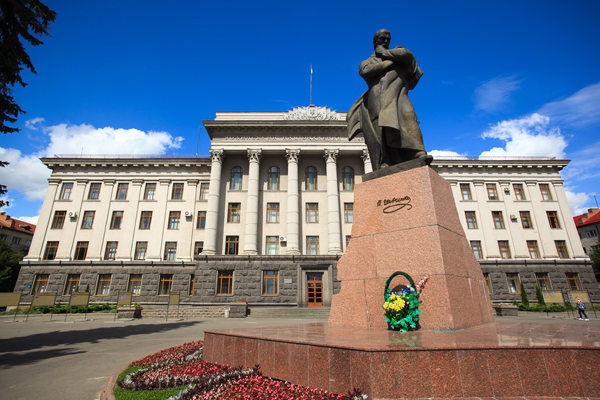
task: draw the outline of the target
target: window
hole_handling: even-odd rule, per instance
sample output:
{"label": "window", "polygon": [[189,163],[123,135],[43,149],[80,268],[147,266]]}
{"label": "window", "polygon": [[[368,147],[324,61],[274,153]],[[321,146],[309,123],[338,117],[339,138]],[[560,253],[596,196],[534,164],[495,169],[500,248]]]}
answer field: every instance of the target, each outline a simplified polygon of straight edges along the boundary
{"label": "window", "polygon": [[513,184],[513,187],[515,195],[516,200],[526,200],[524,189],[522,184]]}
{"label": "window", "polygon": [[59,242],[57,241],[48,241],[44,255],[44,260],[54,260],[56,256],[58,246]]}
{"label": "window", "polygon": [[519,212],[522,223],[523,230],[524,229],[533,229],[533,227],[529,211],[521,211]]}
{"label": "window", "polygon": [[492,288],[491,283],[489,277],[489,273],[483,273],[483,274],[486,284],[488,291],[491,295],[492,292]]}
{"label": "window", "polygon": [[470,188],[470,184],[466,183],[462,184],[460,184],[460,188],[462,196],[462,200],[472,200],[472,197]]}
{"label": "window", "polygon": [[553,200],[551,192],[549,186],[549,184],[539,184],[540,192],[541,190],[542,200],[549,201]]}
{"label": "window", "polygon": [[182,183],[175,183],[173,184],[172,193],[172,200],[180,200],[183,198],[183,194],[184,184]]}
{"label": "window", "polygon": [[52,224],[51,229],[62,229],[63,227],[66,215],[66,211],[55,211],[55,213]]}
{"label": "window", "polygon": [[175,260],[176,258],[177,242],[167,242],[166,241],[165,246],[164,260],[171,261]]}
{"label": "window", "polygon": [[586,232],[586,236],[589,238],[593,238],[597,236],[597,231],[594,229],[591,230]]}
{"label": "window", "polygon": [[78,290],[80,275],[78,274],[68,274],[64,291],[63,295],[70,295]]}
{"label": "window", "polygon": [[144,241],[140,241],[142,242],[136,242],[135,252],[134,256],[134,260],[145,260],[147,252],[147,246],[148,242]]}
{"label": "window", "polygon": [[278,295],[278,271],[263,271],[263,286],[262,295]]}
{"label": "window", "polygon": [[279,223],[279,203],[267,203],[267,221],[265,222],[272,223]]}
{"label": "window", "polygon": [[[31,244],[31,240],[27,239],[29,240],[26,240],[25,245],[27,247],[29,247]],[[593,245],[592,248],[594,247]]]}
{"label": "window", "polygon": [[193,296],[195,294],[194,289],[195,291],[195,274],[191,274],[190,277],[189,294],[189,296]]}
{"label": "window", "polygon": [[309,255],[318,255],[319,253],[319,237],[317,236],[307,236],[306,239],[306,254]]}
{"label": "window", "polygon": [[230,184],[230,190],[242,190],[242,177],[243,171],[241,167],[235,167],[231,169]]}
{"label": "window", "polygon": [[161,274],[160,277],[159,288],[158,295],[161,296],[168,296],[170,293],[173,277],[173,275],[169,274]]}
{"label": "window", "polygon": [[74,258],[74,260],[85,260],[86,258],[89,242],[85,241],[80,241],[78,242],[77,243],[76,250]]}
{"label": "window", "polygon": [[483,254],[482,250],[481,241],[470,241],[470,244],[474,254],[477,259],[483,259]]}
{"label": "window", "polygon": [[194,251],[194,255],[199,255],[202,253],[203,249],[203,241],[197,241],[196,243],[195,241]]}
{"label": "window", "polygon": [[555,243],[558,255],[561,259],[568,259],[569,255],[566,244],[566,241],[562,240],[556,240]]}
{"label": "window", "polygon": [[88,195],[88,200],[98,200],[101,186],[101,183],[91,183]]}
{"label": "window", "polygon": [[345,222],[348,223],[352,223],[353,221],[353,203],[344,203],[344,210]]}
{"label": "window", "polygon": [[306,203],[306,222],[313,223],[317,223],[318,221],[318,203]]}
{"label": "window", "polygon": [[546,291],[551,290],[550,282],[547,273],[536,273],[536,278],[538,286],[542,291]]}
{"label": "window", "polygon": [[232,295],[233,277],[233,271],[218,271],[217,288],[217,295]]}
{"label": "window", "polygon": [[21,238],[15,237],[13,237],[12,240],[12,244],[16,244],[16,245],[20,244],[21,240]]}
{"label": "window", "polygon": [[100,274],[98,280],[98,282],[96,290],[96,295],[108,295],[109,293],[110,288],[111,276],[110,274]]}
{"label": "window", "polygon": [[8,235],[4,234],[0,234],[0,239],[3,241],[7,241],[8,237]]}
{"label": "window", "polygon": [[200,190],[200,200],[208,200],[209,188],[209,183],[201,183]]}
{"label": "window", "polygon": [[91,229],[92,227],[95,214],[95,211],[85,211],[84,214],[82,221],[81,229]]}
{"label": "window", "polygon": [[268,173],[268,190],[279,190],[280,186],[280,170],[277,166],[273,166],[269,168]]}
{"label": "window", "polygon": [[228,213],[227,222],[231,222],[238,223],[240,222],[240,215],[241,203],[229,203],[228,208]]}
{"label": "window", "polygon": [[267,236],[266,239],[266,254],[271,255],[278,255],[279,253],[279,237],[277,236]]}
{"label": "window", "polygon": [[499,248],[500,252],[500,255],[502,259],[509,259],[511,258],[511,254],[510,250],[509,243],[508,241],[498,241]]}
{"label": "window", "polygon": [[317,180],[317,168],[311,166],[305,169],[305,182],[306,190],[316,190],[318,189]]}
{"label": "window", "polygon": [[486,184],[486,186],[488,194],[488,199],[491,200],[499,200],[499,198],[496,187],[496,184]]}
{"label": "window", "polygon": [[174,230],[179,229],[180,219],[180,211],[171,211],[169,212],[168,225],[168,229]]}
{"label": "window", "polygon": [[116,255],[118,244],[118,242],[114,241],[108,241],[106,247],[104,259],[107,260],[114,260],[116,259]]}
{"label": "window", "polygon": [[346,235],[346,248],[348,247],[351,237],[351,235]]}
{"label": "window", "polygon": [[142,211],[141,216],[139,229],[150,229],[151,222],[152,216],[152,211]]}
{"label": "window", "polygon": [[506,273],[509,291],[509,293],[514,294],[520,294],[520,284],[519,277],[517,273]]}
{"label": "window", "polygon": [[37,293],[45,293],[47,290],[47,288],[49,276],[48,274],[37,274],[35,280],[33,289],[32,294]]}
{"label": "window", "polygon": [[205,211],[200,211],[198,212],[197,223],[197,229],[205,229],[206,220],[206,216],[207,212]]}
{"label": "window", "polygon": [[113,211],[111,220],[110,229],[120,229],[123,216],[123,211]]}
{"label": "window", "polygon": [[145,185],[144,196],[144,200],[153,200],[155,199],[156,187],[156,183],[148,183]]}
{"label": "window", "polygon": [[539,259],[540,255],[537,241],[535,240],[528,240],[527,243],[528,250],[531,258],[534,259]]}
{"label": "window", "polygon": [[503,229],[505,228],[503,219],[502,212],[500,211],[493,211],[492,214],[494,222],[494,225],[496,229]]}
{"label": "window", "polygon": [[354,190],[354,170],[350,167],[345,167],[342,169],[343,189],[344,190]]}
{"label": "window", "polygon": [[231,255],[235,255],[238,254],[239,240],[239,236],[226,236],[226,245],[225,254]]}
{"label": "window", "polygon": [[128,287],[128,291],[132,293],[132,295],[138,296],[141,292],[142,274],[131,274],[129,278]]}
{"label": "window", "polygon": [[116,200],[126,200],[127,198],[128,184],[126,183],[119,183],[117,189],[116,196]]}
{"label": "window", "polygon": [[466,211],[465,213],[467,225],[468,229],[477,229],[478,227],[477,222],[476,215],[475,211]]}
{"label": "window", "polygon": [[581,286],[579,278],[577,273],[566,273],[566,276],[570,291],[571,290],[581,290]]}
{"label": "window", "polygon": [[555,211],[548,211],[547,214],[548,219],[550,227],[553,229],[560,229],[560,224],[558,218],[557,212]]}
{"label": "window", "polygon": [[73,187],[73,183],[63,183],[59,196],[60,201],[61,200],[66,200],[70,199],[70,197]]}

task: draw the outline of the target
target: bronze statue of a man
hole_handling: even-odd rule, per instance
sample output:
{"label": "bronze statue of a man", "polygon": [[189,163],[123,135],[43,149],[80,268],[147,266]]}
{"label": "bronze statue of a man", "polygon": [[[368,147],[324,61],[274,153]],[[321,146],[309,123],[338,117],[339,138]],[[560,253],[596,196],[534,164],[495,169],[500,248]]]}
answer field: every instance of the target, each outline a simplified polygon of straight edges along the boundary
{"label": "bronze statue of a man", "polygon": [[375,33],[373,41],[375,52],[359,65],[359,74],[366,82],[369,88],[353,105],[347,115],[349,141],[359,133],[363,133],[374,171],[376,170],[417,158],[427,158],[422,135],[414,108],[408,97],[408,91],[415,87],[423,73],[418,65],[411,51],[399,46],[389,50],[391,36],[388,30],[382,29]]}

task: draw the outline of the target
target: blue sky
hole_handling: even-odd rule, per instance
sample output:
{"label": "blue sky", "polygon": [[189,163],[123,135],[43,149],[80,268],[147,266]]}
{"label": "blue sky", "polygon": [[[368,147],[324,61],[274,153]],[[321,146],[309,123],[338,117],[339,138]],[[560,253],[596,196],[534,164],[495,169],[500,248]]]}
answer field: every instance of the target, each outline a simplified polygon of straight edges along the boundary
{"label": "blue sky", "polygon": [[[358,74],[358,64],[371,55],[373,32],[384,27],[392,32],[391,46],[404,46],[412,51],[425,74],[410,96],[419,117],[427,150],[436,155],[554,156],[573,160],[563,173],[571,207],[576,214],[596,205],[594,194],[600,196],[600,23],[600,1],[409,2],[331,2],[233,1],[211,2],[189,1],[96,1],[74,2],[46,0],[46,4],[59,13],[43,46],[27,48],[38,74],[23,73],[27,87],[14,89],[17,102],[27,113],[16,122],[22,133],[2,135],[0,158],[12,163],[0,171],[0,182],[9,186],[10,207],[2,209],[14,217],[35,222],[44,197],[49,172],[37,158],[57,154],[157,154],[196,154],[200,121],[214,118],[215,111],[284,111],[309,104],[310,68],[313,64],[313,104],[345,112],[367,87]],[[198,153],[207,154],[210,140],[203,129]]]}

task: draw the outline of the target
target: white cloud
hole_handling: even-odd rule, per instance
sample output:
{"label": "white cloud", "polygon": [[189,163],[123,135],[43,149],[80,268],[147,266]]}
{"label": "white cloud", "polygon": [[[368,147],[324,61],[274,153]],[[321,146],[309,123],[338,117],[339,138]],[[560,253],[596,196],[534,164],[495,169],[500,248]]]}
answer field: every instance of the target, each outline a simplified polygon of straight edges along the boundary
{"label": "white cloud", "polygon": [[448,150],[430,150],[432,151],[428,151],[428,154],[433,156],[435,160],[436,159],[441,159],[450,157],[455,158],[459,157],[464,158],[467,156],[464,154],[460,154],[456,152]]}
{"label": "white cloud", "polygon": [[568,143],[561,133],[559,128],[548,128],[550,118],[536,113],[519,119],[502,121],[492,126],[482,134],[482,139],[491,138],[501,140],[505,142],[504,147],[495,147],[490,150],[482,152],[480,156],[484,157],[489,156],[546,156],[555,157],[561,159],[565,157],[565,149]]}
{"label": "white cloud", "polygon": [[[49,137],[50,141],[46,148],[39,152],[28,155],[22,154],[20,150],[0,147],[0,160],[7,161],[11,164],[0,170],[0,182],[7,186],[9,190],[19,190],[28,201],[43,200],[46,192],[47,180],[51,172],[40,162],[39,157],[51,157],[57,154],[124,154],[164,154],[167,150],[180,148],[183,137],[174,137],[166,132],[146,132],[135,129],[116,129],[111,127],[99,128],[84,124],[78,125],[61,124],[42,128]],[[39,124],[41,119],[35,117],[35,121]]]}
{"label": "white cloud", "polygon": [[44,118],[39,117],[35,117],[37,118],[30,119],[25,122],[25,126],[29,129],[34,130],[36,131],[40,129],[41,125],[41,124],[44,120]]}
{"label": "white cloud", "polygon": [[515,76],[511,76],[507,77],[497,77],[481,83],[475,90],[474,94],[475,106],[475,111],[482,111],[487,113],[494,114],[505,110],[510,103],[512,93],[519,89],[519,86],[522,80],[517,80]]}
{"label": "white cloud", "polygon": [[541,107],[537,112],[541,114],[550,116],[553,121],[575,127],[583,127],[595,124],[600,123],[600,82],[587,86],[565,99],[548,103]]}
{"label": "white cloud", "polygon": [[577,193],[574,192],[574,188],[568,187],[566,185],[565,190],[566,196],[573,216],[579,215],[585,213],[589,208],[585,206],[589,199],[590,201],[590,196],[586,193],[581,192]]}
{"label": "white cloud", "polygon": [[22,217],[18,217],[17,219],[22,221],[36,225],[37,225],[38,220],[39,216],[30,217],[24,216],[20,216]]}

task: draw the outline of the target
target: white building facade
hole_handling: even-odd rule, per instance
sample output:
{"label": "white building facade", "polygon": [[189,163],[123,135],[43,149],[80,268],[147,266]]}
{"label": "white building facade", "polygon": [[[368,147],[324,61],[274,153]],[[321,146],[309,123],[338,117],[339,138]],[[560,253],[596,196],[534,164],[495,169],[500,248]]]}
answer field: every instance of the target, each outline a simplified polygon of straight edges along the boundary
{"label": "white building facade", "polygon": [[[114,301],[119,291],[132,291],[141,304],[162,304],[171,290],[182,293],[182,302],[192,305],[216,305],[244,299],[257,306],[327,306],[340,287],[336,279],[336,264],[350,241],[354,206],[353,189],[372,168],[363,138],[348,142],[345,115],[322,107],[309,106],[286,112],[242,113],[217,113],[215,120],[203,122],[211,140],[210,156],[163,156],[95,157],[59,156],[41,160],[53,171],[29,255],[25,258],[15,291],[20,291],[27,297],[38,291],[57,292],[64,303],[75,288],[89,287],[94,302]],[[520,281],[535,299],[535,286],[542,283],[556,290],[578,284],[600,300],[600,293],[588,259],[584,253],[566,199],[560,171],[569,161],[552,159],[484,160],[463,158],[455,160],[434,160],[432,167],[451,184],[456,203],[467,236],[487,278],[493,301],[520,300]]]}

